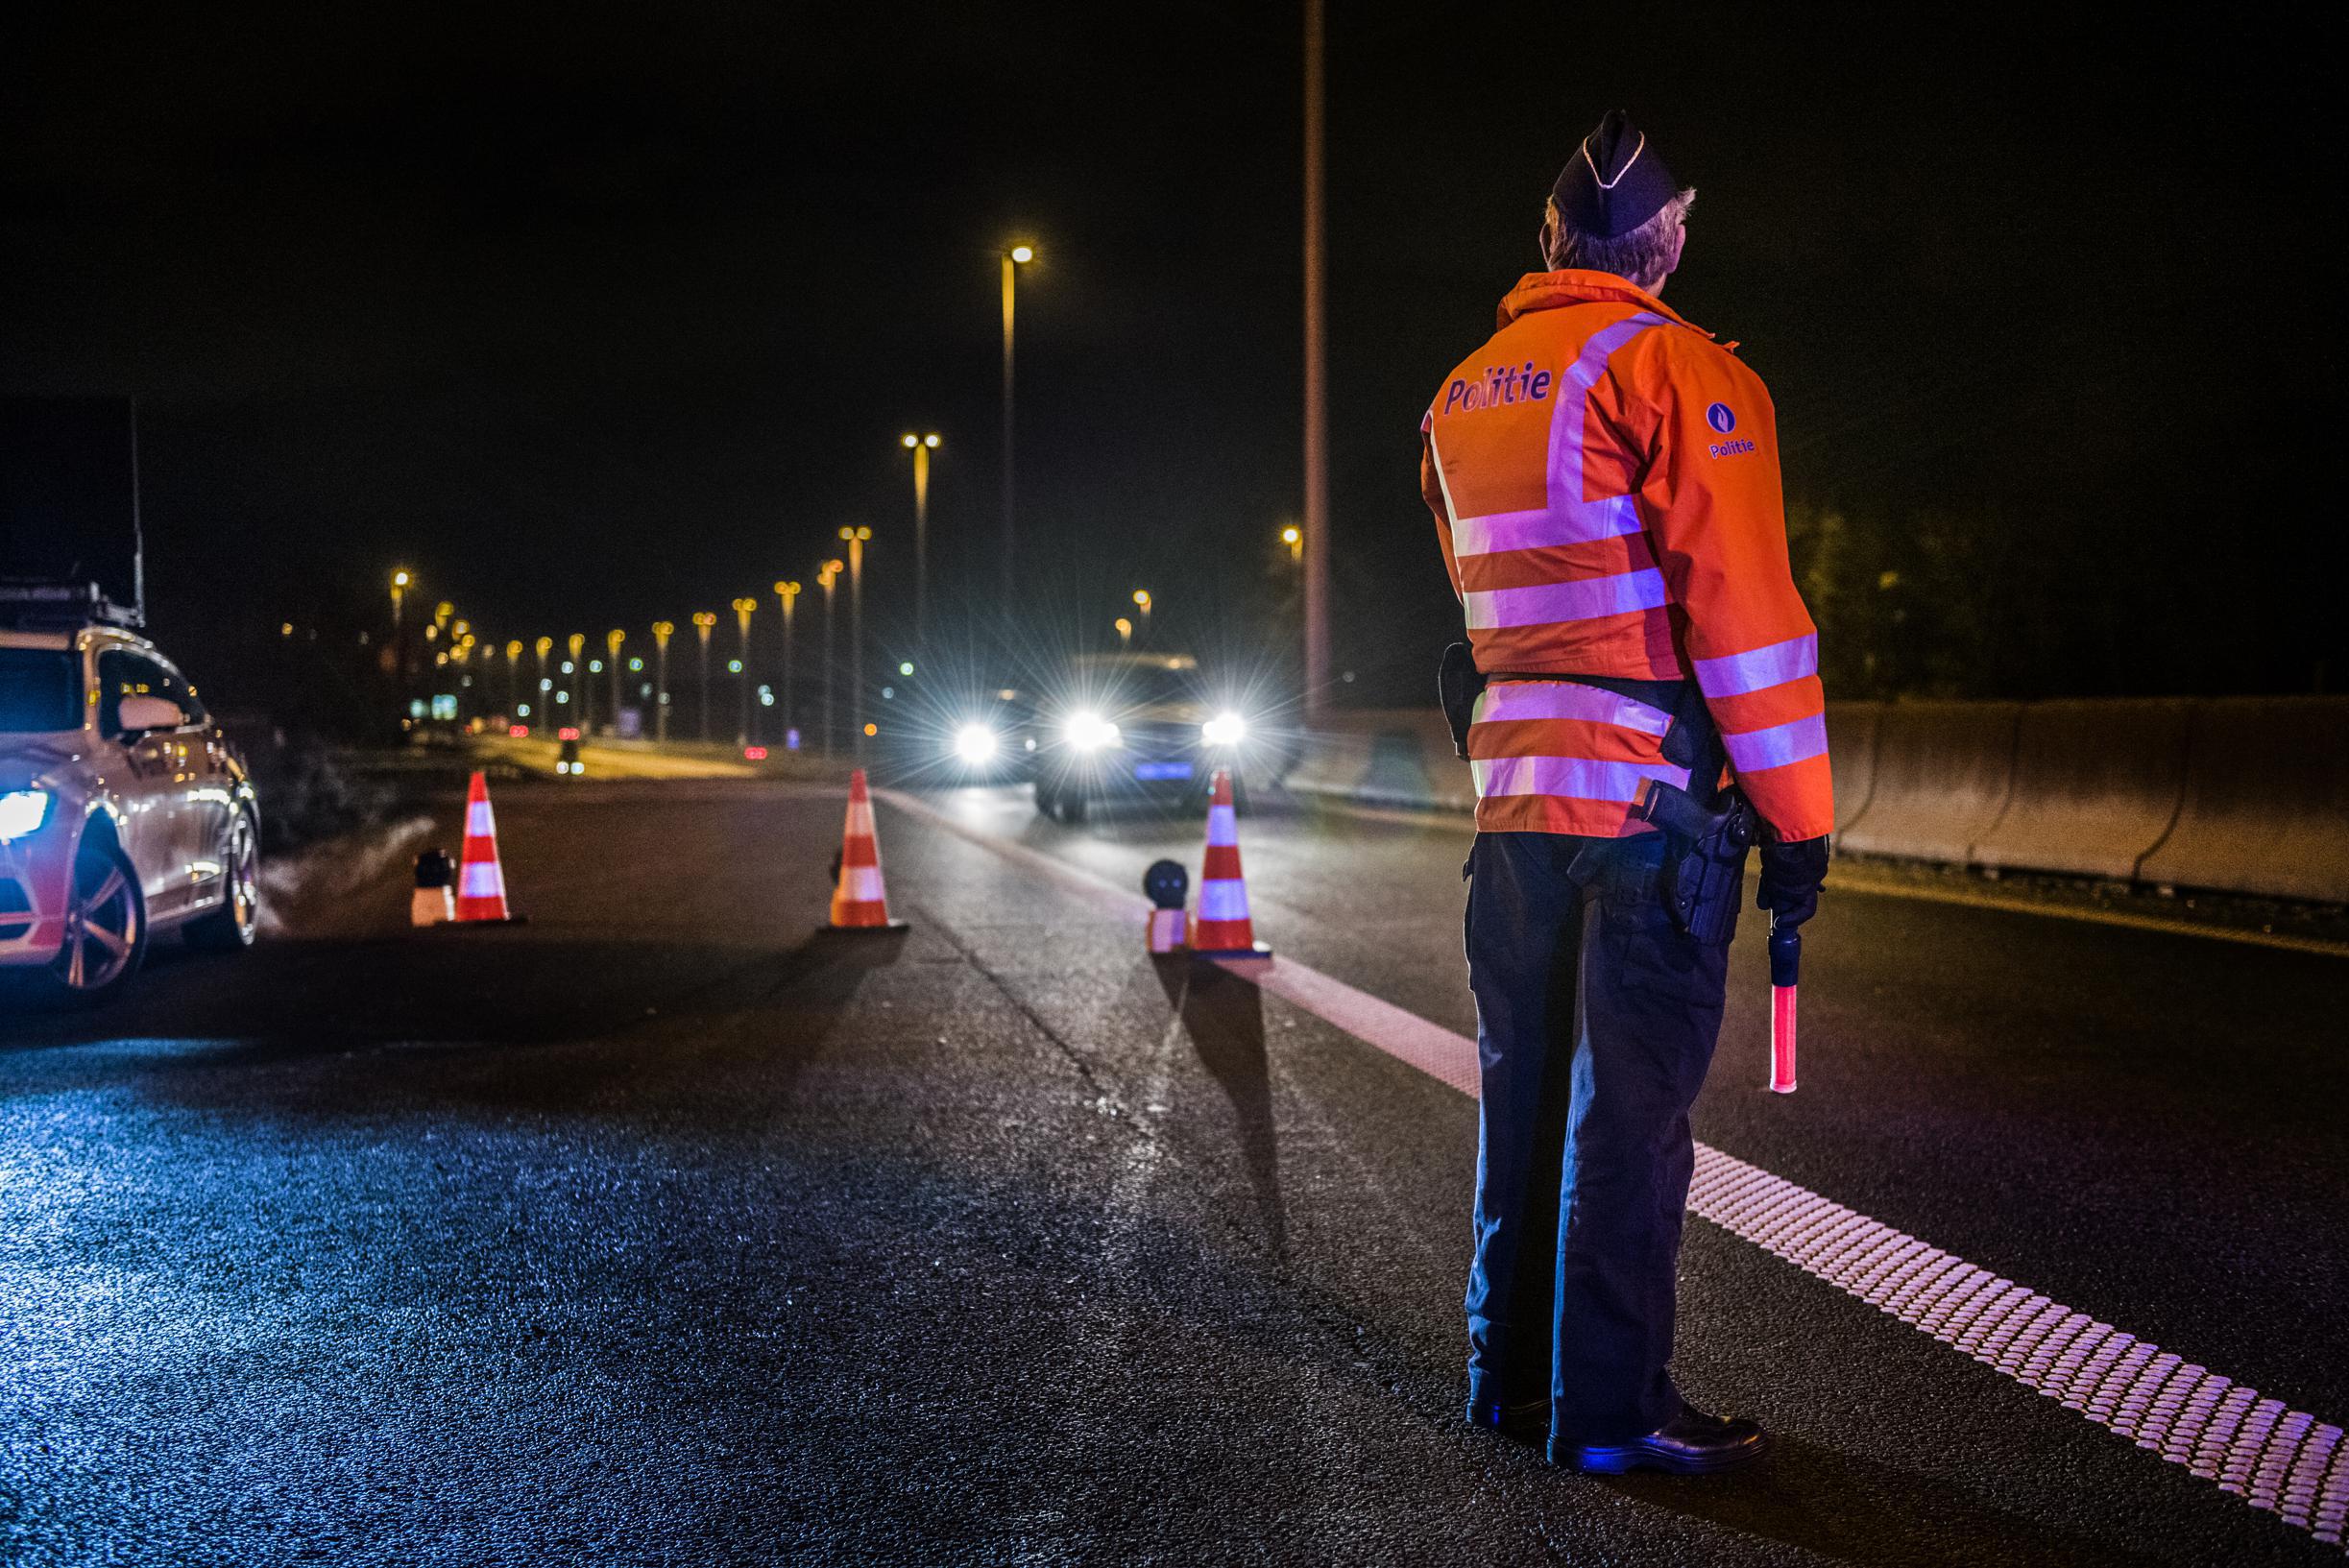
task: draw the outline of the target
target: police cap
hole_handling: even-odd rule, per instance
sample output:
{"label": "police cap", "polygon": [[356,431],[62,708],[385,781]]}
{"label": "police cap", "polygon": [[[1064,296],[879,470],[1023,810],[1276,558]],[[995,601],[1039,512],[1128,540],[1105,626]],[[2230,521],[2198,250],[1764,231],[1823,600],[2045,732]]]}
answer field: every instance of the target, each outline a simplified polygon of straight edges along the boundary
{"label": "police cap", "polygon": [[1640,227],[1675,197],[1680,187],[1659,154],[1620,109],[1609,111],[1596,129],[1586,136],[1553,185],[1552,198],[1567,227],[1577,232],[1604,239],[1617,238]]}

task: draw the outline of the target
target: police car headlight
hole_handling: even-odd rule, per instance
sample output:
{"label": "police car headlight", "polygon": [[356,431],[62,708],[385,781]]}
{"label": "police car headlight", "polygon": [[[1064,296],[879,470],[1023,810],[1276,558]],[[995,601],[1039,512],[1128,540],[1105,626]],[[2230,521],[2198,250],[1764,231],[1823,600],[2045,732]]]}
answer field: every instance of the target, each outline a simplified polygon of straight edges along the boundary
{"label": "police car headlight", "polygon": [[46,790],[23,789],[0,794],[0,840],[11,840],[28,836],[41,827],[48,812],[51,797]]}
{"label": "police car headlight", "polygon": [[998,748],[998,736],[985,725],[974,722],[964,724],[956,731],[953,740],[953,753],[965,763],[982,763],[992,759]]}
{"label": "police car headlight", "polygon": [[1236,746],[1246,738],[1247,722],[1236,713],[1224,712],[1206,721],[1201,728],[1202,738],[1210,746],[1225,747]]}
{"label": "police car headlight", "polygon": [[1072,716],[1064,726],[1064,734],[1069,742],[1078,750],[1087,752],[1117,746],[1122,734],[1116,724],[1091,712],[1081,712]]}

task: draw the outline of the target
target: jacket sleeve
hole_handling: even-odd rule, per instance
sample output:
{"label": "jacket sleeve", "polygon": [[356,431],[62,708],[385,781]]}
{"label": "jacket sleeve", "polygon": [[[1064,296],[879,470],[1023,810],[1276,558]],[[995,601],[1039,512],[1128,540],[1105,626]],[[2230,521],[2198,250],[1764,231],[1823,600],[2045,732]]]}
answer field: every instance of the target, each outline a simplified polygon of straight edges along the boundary
{"label": "jacket sleeve", "polygon": [[1685,657],[1720,732],[1735,780],[1777,836],[1789,842],[1828,834],[1835,821],[1815,626],[1791,577],[1773,408],[1760,379],[1727,351],[1675,331],[1668,334],[1659,381],[1644,376],[1660,417],[1640,498],[1670,597],[1685,615]]}
{"label": "jacket sleeve", "polygon": [[1430,429],[1432,416],[1422,422],[1422,431],[1419,473],[1422,498],[1434,517],[1442,559],[1457,600],[1463,596],[1462,583],[1455,557],[1451,525],[1441,476],[1438,471]]}

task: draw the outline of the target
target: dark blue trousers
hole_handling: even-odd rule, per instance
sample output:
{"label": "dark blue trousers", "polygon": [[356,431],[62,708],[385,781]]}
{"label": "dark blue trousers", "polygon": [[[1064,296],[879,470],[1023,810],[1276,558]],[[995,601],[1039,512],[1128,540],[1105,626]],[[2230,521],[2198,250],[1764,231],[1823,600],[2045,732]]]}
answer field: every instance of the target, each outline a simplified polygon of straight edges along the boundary
{"label": "dark blue trousers", "polygon": [[1472,854],[1465,937],[1477,1013],[1482,1091],[1473,1259],[1466,1294],[1471,1418],[1495,1423],[1500,1410],[1548,1398],[1554,1441],[1609,1444],[1647,1434],[1678,1414],[1681,1401],[1667,1369],[1674,1329],[1677,1260],[1694,1155],[1688,1113],[1707,1072],[1723,1016],[1728,948],[1701,946],[1674,926],[1657,889],[1664,844],[1658,833],[1614,840],[1507,832],[1478,835]]}

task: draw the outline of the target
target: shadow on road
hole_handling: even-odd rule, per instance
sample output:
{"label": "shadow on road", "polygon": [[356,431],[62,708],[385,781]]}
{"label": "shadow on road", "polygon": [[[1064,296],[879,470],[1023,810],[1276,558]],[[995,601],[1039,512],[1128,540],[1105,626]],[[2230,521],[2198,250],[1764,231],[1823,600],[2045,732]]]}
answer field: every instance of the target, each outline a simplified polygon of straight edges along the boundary
{"label": "shadow on road", "polygon": [[1184,953],[1152,960],[1159,979],[1200,1063],[1224,1092],[1232,1109],[1237,1145],[1253,1192],[1266,1248],[1276,1265],[1289,1262],[1284,1201],[1280,1191],[1277,1130],[1271,1096],[1262,995],[1256,984]]}
{"label": "shadow on road", "polygon": [[1598,1484],[1643,1503],[1844,1562],[1939,1564],[1949,1561],[1952,1542],[1964,1541],[1966,1560],[2039,1568],[2134,1568],[2167,1560],[2115,1547],[2085,1535],[2059,1533],[2043,1521],[2021,1519],[1988,1506],[1965,1487],[1917,1471],[1896,1467],[1780,1434],[1774,1436],[1772,1450],[1755,1468],[1711,1484],[1639,1472]]}
{"label": "shadow on road", "polygon": [[792,949],[610,938],[540,927],[436,929],[385,938],[269,942],[228,961],[164,950],[120,1003],[90,1011],[12,1010],[0,1021],[0,1059],[12,1062],[5,1093],[47,1091],[61,1077],[127,1080],[162,1098],[234,1112],[332,1116],[395,1113],[412,1103],[626,1113],[629,1103],[707,1075],[706,1053],[754,1050],[768,1087],[821,1049],[871,971],[897,962],[905,944],[895,935],[848,942],[818,933]]}

